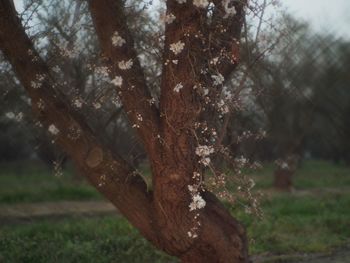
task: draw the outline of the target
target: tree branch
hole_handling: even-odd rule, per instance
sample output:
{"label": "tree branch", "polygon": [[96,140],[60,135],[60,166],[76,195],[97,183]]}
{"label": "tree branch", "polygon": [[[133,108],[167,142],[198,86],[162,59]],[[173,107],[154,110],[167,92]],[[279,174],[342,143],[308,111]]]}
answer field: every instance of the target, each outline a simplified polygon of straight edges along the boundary
{"label": "tree branch", "polygon": [[145,237],[156,244],[154,232],[151,222],[152,215],[151,194],[147,192],[145,183],[124,160],[102,147],[97,141],[92,131],[79,115],[65,101],[63,96],[54,87],[58,85],[53,79],[47,66],[37,53],[25,32],[10,0],[0,1],[0,49],[4,54],[5,58],[11,63],[21,83],[27,91],[31,99],[34,112],[40,121],[54,136],[55,143],[59,144],[71,157],[78,169],[104,196],[108,198],[133,225],[140,230]]}
{"label": "tree branch", "polygon": [[[211,47],[210,52],[212,58],[217,57],[219,58],[219,63],[215,65],[216,71],[220,73],[226,80],[232,72],[237,66],[239,58],[239,44],[241,36],[241,30],[243,25],[245,14],[245,8],[247,4],[247,0],[227,0],[223,1],[219,0],[215,0],[214,3],[215,7],[213,12],[212,19],[207,36],[208,41]],[[231,14],[227,11],[231,8],[232,12]]]}
{"label": "tree branch", "polygon": [[[123,1],[107,0],[89,0],[89,7],[101,48],[106,63],[110,70],[109,74],[112,79],[118,76],[122,77],[122,84],[119,89],[122,102],[130,121],[135,125],[149,155],[157,155],[156,145],[158,144],[157,136],[159,133],[159,115],[158,110],[154,104],[146,83],[143,71],[134,48],[134,42],[132,36],[127,27],[126,18],[124,11]],[[129,69],[121,69],[118,64],[123,61],[131,60],[133,64]]]}
{"label": "tree branch", "polygon": [[[168,126],[171,130],[177,130],[179,134],[183,130],[190,129],[195,121],[200,111],[201,107],[196,92],[193,88],[197,84],[198,69],[197,65],[199,60],[203,58],[203,45],[201,39],[201,35],[205,27],[205,9],[194,6],[189,0],[184,3],[179,3],[182,1],[167,1],[167,16],[165,26],[165,39],[163,57],[163,67],[161,88],[160,109],[163,119],[162,126],[166,131]],[[179,51],[174,50],[175,45],[179,45]],[[174,16],[175,20],[171,22],[167,21]],[[180,89],[175,88],[176,86]]]}

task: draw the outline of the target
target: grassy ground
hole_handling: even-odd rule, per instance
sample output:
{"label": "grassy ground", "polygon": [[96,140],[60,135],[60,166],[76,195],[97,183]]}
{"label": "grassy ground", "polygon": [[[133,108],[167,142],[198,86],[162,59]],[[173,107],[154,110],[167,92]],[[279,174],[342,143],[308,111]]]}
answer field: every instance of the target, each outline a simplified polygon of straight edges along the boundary
{"label": "grassy ground", "polygon": [[156,250],[145,240],[123,219],[112,216],[107,217],[91,218],[83,218],[79,217],[60,220],[44,220],[30,224],[2,227],[0,231],[0,262],[12,263],[16,262],[37,263],[42,262],[59,263],[82,262],[87,263],[104,262],[108,263],[117,262],[171,262],[171,258]]}
{"label": "grassy ground", "polygon": [[350,171],[349,167],[341,166],[336,166],[325,162],[317,161],[308,161],[303,164],[296,174],[294,179],[295,191],[291,193],[280,193],[276,192],[271,189],[272,179],[272,166],[268,165],[257,175],[251,175],[257,183],[257,189],[262,190],[265,196],[262,201],[262,206],[264,213],[264,218],[260,221],[255,221],[238,209],[233,208],[233,213],[237,214],[240,219],[245,222],[248,227],[249,235],[253,240],[253,244],[250,249],[253,254],[267,252],[286,254],[305,252],[309,253],[316,252],[329,252],[333,247],[344,245],[350,242]]}
{"label": "grassy ground", "polygon": [[66,200],[89,200],[102,199],[99,193],[81,178],[74,175],[73,170],[69,167],[63,171],[63,175],[57,176],[52,169],[39,163],[26,162],[24,163],[14,163],[0,164],[0,204],[7,204],[25,202],[59,201]]}
{"label": "grassy ground", "polygon": [[[257,182],[257,188],[265,193],[262,203],[264,218],[258,221],[243,212],[240,207],[230,207],[231,211],[247,226],[251,245],[251,254],[283,254],[286,263],[289,256],[294,259],[296,253],[323,253],[332,251],[332,249],[349,244],[350,236],[350,169],[318,161],[309,161],[304,163],[296,175],[295,180],[296,191],[292,193],[277,193],[271,190],[272,166],[268,165],[261,171],[252,175]],[[124,219],[113,216],[78,218],[68,218],[57,220],[47,219],[20,225],[14,224],[0,227],[0,262],[135,262],[170,262],[174,260],[161,253],[155,251]],[[97,199],[101,198],[94,190],[84,183],[78,185],[70,173],[58,179],[43,169],[27,166],[23,168],[11,170],[10,167],[3,167],[0,177],[0,202],[12,203],[26,201],[33,201],[81,199]]]}

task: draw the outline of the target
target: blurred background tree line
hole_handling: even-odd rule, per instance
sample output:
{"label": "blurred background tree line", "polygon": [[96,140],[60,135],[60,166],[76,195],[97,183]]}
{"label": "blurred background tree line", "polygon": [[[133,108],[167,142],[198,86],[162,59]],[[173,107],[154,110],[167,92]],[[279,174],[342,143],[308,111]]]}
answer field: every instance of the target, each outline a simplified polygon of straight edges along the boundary
{"label": "blurred background tree line", "polygon": [[[337,38],[330,34],[315,33],[308,25],[285,13],[262,26],[259,21],[253,29],[246,25],[242,39],[241,64],[239,69],[228,82],[235,94],[233,100],[241,102],[230,115],[227,121],[227,130],[222,139],[229,145],[231,152],[238,158],[242,156],[250,160],[275,163],[275,186],[281,189],[292,190],[292,176],[303,160],[308,158],[323,159],[350,165],[350,91],[350,49],[349,40]],[[45,58],[51,65],[58,66],[57,75],[69,90],[64,91],[71,98],[74,105],[82,110],[83,114],[91,120],[92,129],[97,130],[102,141],[115,149],[136,166],[146,161],[144,152],[125,116],[114,89],[105,79],[105,73],[98,55],[97,41],[90,32],[93,28],[85,6],[64,1],[52,1],[46,5],[41,2],[39,10],[34,1],[27,1],[25,8],[32,12],[25,12],[28,22],[32,13],[36,15],[36,23],[27,25],[27,30],[34,32],[32,35]],[[6,62],[0,59],[0,90],[1,94],[0,115],[0,162],[15,161],[26,159],[39,159],[51,167],[58,164],[64,165],[68,158],[52,143],[47,135],[31,118],[30,101]],[[141,11],[148,5],[136,2],[141,7],[131,10],[129,15],[135,19],[138,26],[133,30],[142,63],[146,70],[146,77],[156,98],[158,93],[161,59],[158,50],[160,46],[158,31],[160,26],[156,17]]]}

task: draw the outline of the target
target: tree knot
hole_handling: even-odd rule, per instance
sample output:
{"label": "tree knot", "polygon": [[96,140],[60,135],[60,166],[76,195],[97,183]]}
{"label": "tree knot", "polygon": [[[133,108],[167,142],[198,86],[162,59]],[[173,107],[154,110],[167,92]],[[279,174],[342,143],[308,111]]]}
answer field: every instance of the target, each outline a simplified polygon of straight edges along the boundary
{"label": "tree knot", "polygon": [[100,165],[103,160],[103,152],[101,148],[99,147],[93,147],[88,153],[88,154],[85,161],[86,161],[87,166],[91,168],[95,168],[99,165]]}

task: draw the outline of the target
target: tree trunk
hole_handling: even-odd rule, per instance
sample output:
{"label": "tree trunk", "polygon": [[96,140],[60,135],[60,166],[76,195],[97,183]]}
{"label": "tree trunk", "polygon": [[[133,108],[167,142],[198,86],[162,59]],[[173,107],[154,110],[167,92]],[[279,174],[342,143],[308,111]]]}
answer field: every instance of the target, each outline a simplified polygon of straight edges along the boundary
{"label": "tree trunk", "polygon": [[244,228],[235,220],[231,216],[220,203],[212,194],[208,193],[205,196],[207,204],[205,210],[201,216],[202,220],[200,225],[204,226],[198,231],[200,231],[198,240],[194,240],[193,246],[189,249],[180,257],[183,262],[248,262],[247,245]]}
{"label": "tree trunk", "polygon": [[288,169],[277,168],[274,173],[274,186],[277,190],[290,192],[291,191],[292,191],[293,184],[292,182],[292,178],[295,172]]}
{"label": "tree trunk", "polygon": [[293,177],[298,166],[299,161],[300,157],[297,155],[293,154],[282,160],[277,161],[277,167],[274,173],[274,180],[273,184],[276,189],[281,191],[285,191],[289,192],[293,190]]}
{"label": "tree trunk", "polygon": [[[184,262],[223,262],[248,262],[248,248],[245,230],[242,225],[235,220],[214,195],[206,191],[200,193],[206,204],[202,209],[190,211],[191,196],[187,186],[194,184],[193,173],[200,170],[194,151],[196,144],[190,129],[184,128],[186,124],[194,122],[199,113],[199,105],[192,100],[193,82],[187,73],[191,71],[189,63],[185,63],[178,76],[184,78],[183,84],[192,87],[187,89],[188,94],[181,99],[169,91],[173,89],[170,73],[163,73],[163,88],[161,108],[162,115],[155,106],[149,104],[151,97],[147,89],[140,65],[137,61],[131,36],[120,8],[121,2],[112,0],[89,0],[90,9],[106,62],[110,66],[112,79],[118,74],[128,80],[128,87],[120,90],[122,101],[131,122],[139,124],[138,132],[149,158],[153,175],[153,191],[148,190],[142,177],[122,158],[97,141],[97,137],[84,120],[74,109],[61,93],[45,62],[39,56],[25,32],[10,0],[2,0],[0,4],[0,48],[16,73],[18,78],[31,98],[34,113],[43,126],[50,131],[55,141],[70,156],[78,170],[108,199],[112,202],[131,224],[139,230],[143,236],[159,249],[179,258]],[[117,31],[125,37],[127,43],[122,53],[111,45],[110,36]],[[116,62],[130,58],[134,58],[134,67],[127,72],[121,72],[116,66]],[[201,14],[193,9],[188,9],[190,14],[183,14],[187,19]],[[38,80],[38,75],[42,81],[39,88],[32,83]],[[228,75],[234,66],[223,67]],[[193,31],[193,24],[189,23],[189,32]],[[243,7],[237,8],[237,12],[242,14]],[[140,113],[144,120],[140,124]],[[235,32],[241,31],[235,27]]]}

